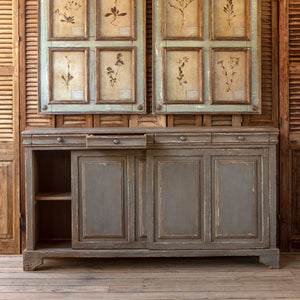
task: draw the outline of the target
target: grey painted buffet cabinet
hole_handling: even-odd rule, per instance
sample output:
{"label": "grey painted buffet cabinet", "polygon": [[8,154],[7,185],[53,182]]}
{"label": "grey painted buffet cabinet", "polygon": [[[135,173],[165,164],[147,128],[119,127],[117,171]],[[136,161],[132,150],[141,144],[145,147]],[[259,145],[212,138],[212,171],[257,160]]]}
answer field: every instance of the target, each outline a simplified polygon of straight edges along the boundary
{"label": "grey painted buffet cabinet", "polygon": [[279,267],[279,251],[276,246],[276,148],[278,133],[275,128],[209,128],[124,128],[86,129],[40,129],[23,132],[23,141],[26,151],[27,248],[24,252],[24,270],[34,270],[43,263],[43,258],[70,257],[185,257],[208,256],[259,256],[261,262],[275,268]]}

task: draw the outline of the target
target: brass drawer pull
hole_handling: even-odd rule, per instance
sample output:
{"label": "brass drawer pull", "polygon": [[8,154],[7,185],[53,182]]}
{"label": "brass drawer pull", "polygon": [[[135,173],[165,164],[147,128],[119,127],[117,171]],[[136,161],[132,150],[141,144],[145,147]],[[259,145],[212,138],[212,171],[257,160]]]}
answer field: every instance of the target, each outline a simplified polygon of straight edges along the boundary
{"label": "brass drawer pull", "polygon": [[116,145],[120,144],[120,140],[119,139],[115,139],[114,138],[113,143]]}
{"label": "brass drawer pull", "polygon": [[236,138],[240,141],[244,141],[245,139],[245,137],[243,136],[239,136]]}
{"label": "brass drawer pull", "polygon": [[186,137],[185,136],[181,136],[178,138],[182,141],[186,141]]}

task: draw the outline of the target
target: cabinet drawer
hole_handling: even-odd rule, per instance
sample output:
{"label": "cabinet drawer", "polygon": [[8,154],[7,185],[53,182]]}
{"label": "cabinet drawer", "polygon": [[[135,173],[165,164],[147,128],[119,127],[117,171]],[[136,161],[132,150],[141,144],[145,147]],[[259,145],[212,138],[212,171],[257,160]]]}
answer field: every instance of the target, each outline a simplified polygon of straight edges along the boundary
{"label": "cabinet drawer", "polygon": [[66,146],[64,145],[73,146],[85,146],[85,135],[82,136],[78,135],[73,136],[67,135],[33,135],[32,142],[33,145],[38,145],[45,146],[43,145],[56,146]]}
{"label": "cabinet drawer", "polygon": [[174,134],[157,134],[155,137],[155,142],[156,144],[169,145],[179,145],[200,144],[211,143],[211,134],[209,133],[198,134],[186,133],[188,134],[182,133]]}
{"label": "cabinet drawer", "polygon": [[140,135],[124,136],[106,135],[100,136],[94,135],[90,135],[86,137],[86,145],[88,149],[109,149],[113,148],[120,149],[125,148],[141,149],[146,148],[147,144],[147,135]]}
{"label": "cabinet drawer", "polygon": [[228,134],[224,133],[213,133],[212,136],[212,142],[215,143],[248,143],[253,144],[268,143],[269,141],[269,135],[267,134],[261,134],[257,133],[253,134],[245,133],[232,133]]}

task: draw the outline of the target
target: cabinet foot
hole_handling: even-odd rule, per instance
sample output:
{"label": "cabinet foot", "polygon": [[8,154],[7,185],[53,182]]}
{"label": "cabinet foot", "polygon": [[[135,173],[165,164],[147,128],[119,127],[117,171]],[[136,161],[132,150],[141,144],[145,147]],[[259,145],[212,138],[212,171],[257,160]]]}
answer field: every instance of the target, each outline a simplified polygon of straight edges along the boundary
{"label": "cabinet foot", "polygon": [[279,251],[277,250],[273,250],[275,251],[267,251],[262,254],[261,254],[259,259],[260,263],[264,264],[268,266],[273,269],[277,269],[280,268],[279,257]]}
{"label": "cabinet foot", "polygon": [[24,252],[23,257],[23,270],[26,271],[35,271],[37,267],[38,267],[43,264],[43,257],[40,256],[32,253],[28,253]]}

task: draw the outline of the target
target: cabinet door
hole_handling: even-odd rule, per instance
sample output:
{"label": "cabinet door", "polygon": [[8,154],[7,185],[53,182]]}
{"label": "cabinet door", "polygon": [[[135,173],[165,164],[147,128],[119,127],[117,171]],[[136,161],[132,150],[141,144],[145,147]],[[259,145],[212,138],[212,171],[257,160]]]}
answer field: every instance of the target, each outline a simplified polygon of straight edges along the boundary
{"label": "cabinet door", "polygon": [[150,151],[147,156],[148,164],[148,174],[149,232],[149,248],[170,249],[193,249],[202,247],[204,239],[204,214],[203,191],[204,187],[203,168],[203,157],[196,151],[184,150],[174,151]]}
{"label": "cabinet door", "polygon": [[268,161],[268,150],[249,149],[251,150],[224,150],[214,151],[211,157],[212,168],[212,242],[215,248],[220,248],[267,247],[269,244],[269,237],[268,232],[269,224]]}
{"label": "cabinet door", "polygon": [[[72,153],[72,183],[73,211],[73,248],[115,248],[142,247],[142,240],[136,242],[135,217],[135,196],[136,184],[143,183],[143,179],[137,178],[145,171],[135,172],[141,158],[138,152],[126,151],[86,151]],[[139,219],[139,224],[143,224],[142,215]],[[141,169],[144,164],[140,164]]]}

